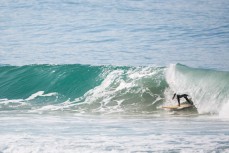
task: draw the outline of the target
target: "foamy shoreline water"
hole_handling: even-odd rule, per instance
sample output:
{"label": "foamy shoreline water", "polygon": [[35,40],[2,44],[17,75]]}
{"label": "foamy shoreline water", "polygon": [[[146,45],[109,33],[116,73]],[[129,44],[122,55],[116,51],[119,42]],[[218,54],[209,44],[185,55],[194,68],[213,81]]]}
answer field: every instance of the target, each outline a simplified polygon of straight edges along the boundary
{"label": "foamy shoreline water", "polygon": [[185,116],[166,116],[157,117],[148,115],[142,116],[109,116],[72,115],[58,115],[18,114],[4,114],[0,113],[1,119],[0,132],[1,136],[0,141],[0,151],[4,153],[16,153],[57,152],[191,152],[228,152],[229,148],[227,145],[229,137],[229,125],[228,120],[222,120],[216,117],[202,116],[185,117]]}

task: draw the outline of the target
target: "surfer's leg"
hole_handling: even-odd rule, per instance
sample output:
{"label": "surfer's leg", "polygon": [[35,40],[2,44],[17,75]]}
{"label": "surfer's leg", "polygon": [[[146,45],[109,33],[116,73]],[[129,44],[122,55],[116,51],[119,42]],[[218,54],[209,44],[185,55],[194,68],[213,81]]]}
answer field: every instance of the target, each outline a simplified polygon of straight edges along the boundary
{"label": "surfer's leg", "polygon": [[178,106],[180,106],[180,96],[177,95]]}
{"label": "surfer's leg", "polygon": [[194,104],[186,97],[188,96],[183,97],[187,100],[186,101],[192,105]]}

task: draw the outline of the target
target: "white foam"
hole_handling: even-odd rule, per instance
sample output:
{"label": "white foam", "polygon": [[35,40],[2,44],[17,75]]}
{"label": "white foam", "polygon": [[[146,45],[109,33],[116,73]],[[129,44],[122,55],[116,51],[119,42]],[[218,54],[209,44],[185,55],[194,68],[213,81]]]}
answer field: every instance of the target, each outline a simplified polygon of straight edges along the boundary
{"label": "white foam", "polygon": [[25,100],[32,100],[39,96],[40,96],[44,94],[44,91],[39,91],[33,94],[29,97]]}
{"label": "white foam", "polygon": [[46,97],[51,96],[55,96],[59,93],[54,92],[52,93],[44,94],[44,91],[39,91],[35,93],[30,96],[25,100],[29,100],[27,101],[32,100],[38,97],[45,97],[48,96]]}
{"label": "white foam", "polygon": [[219,117],[224,118],[229,118],[229,100],[227,103],[223,105],[220,111],[219,116]]}
{"label": "white foam", "polygon": [[53,116],[28,114],[24,116],[4,116],[0,118],[1,123],[0,152],[7,153],[41,153],[45,152],[56,153],[69,152],[67,153],[82,152],[153,152],[183,152],[187,153],[196,152],[229,152],[228,144],[228,126],[227,122],[222,122],[215,119],[213,120],[204,120],[196,118],[191,119],[183,118],[176,119],[172,118],[168,119],[164,118],[140,118],[136,117],[126,118],[113,117],[113,118],[86,116]]}
{"label": "white foam", "polygon": [[30,104],[26,102],[22,99],[11,99],[13,100],[5,99],[0,99],[0,108],[7,108],[5,107],[10,108],[16,108],[25,106],[29,106]]}

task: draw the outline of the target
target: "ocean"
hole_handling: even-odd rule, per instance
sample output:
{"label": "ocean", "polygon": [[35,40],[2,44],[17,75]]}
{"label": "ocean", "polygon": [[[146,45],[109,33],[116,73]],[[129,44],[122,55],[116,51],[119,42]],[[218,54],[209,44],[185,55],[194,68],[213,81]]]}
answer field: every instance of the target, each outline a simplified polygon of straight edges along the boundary
{"label": "ocean", "polygon": [[[214,1],[210,0],[192,1],[176,0],[172,1],[146,0],[112,0],[108,1],[100,0],[41,0],[37,1],[15,0],[3,1],[0,4],[0,153],[36,153],[115,152],[145,153],[158,152],[207,153],[229,152],[229,10],[229,1],[225,0]],[[177,101],[172,99],[174,92],[189,94],[194,104],[193,108],[176,111],[166,110],[162,106],[177,105]]]}

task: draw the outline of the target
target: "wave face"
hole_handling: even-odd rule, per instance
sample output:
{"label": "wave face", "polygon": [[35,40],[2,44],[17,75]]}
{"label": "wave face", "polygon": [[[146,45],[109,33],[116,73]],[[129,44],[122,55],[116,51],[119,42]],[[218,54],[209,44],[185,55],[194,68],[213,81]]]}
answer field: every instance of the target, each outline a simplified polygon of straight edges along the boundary
{"label": "wave face", "polygon": [[157,105],[163,103],[163,92],[167,85],[164,76],[164,68],[146,67],[128,67],[106,66],[73,65],[30,65],[28,66],[23,66],[19,67],[15,66],[4,66],[0,67],[0,98],[1,110],[13,110],[17,109],[40,110],[66,110],[84,112],[118,112],[135,112],[133,111],[142,112],[150,112],[155,109]]}
{"label": "wave face", "polygon": [[172,104],[177,104],[170,99],[174,92],[183,93],[188,93],[191,97],[199,113],[217,113],[223,116],[229,116],[225,108],[229,105],[228,99],[229,87],[229,73],[211,70],[192,68],[179,64],[172,64],[168,67],[155,67],[151,66],[145,67],[100,66],[80,65],[39,65],[17,66],[0,66],[0,111],[7,111],[15,110],[26,111],[70,111],[82,113],[156,113],[161,111],[158,109],[161,105]]}

